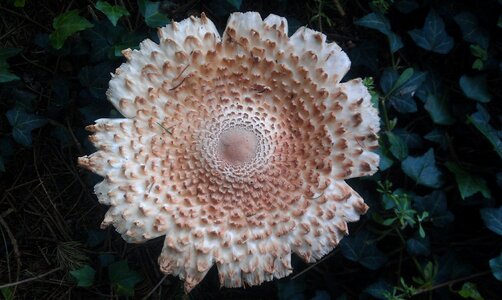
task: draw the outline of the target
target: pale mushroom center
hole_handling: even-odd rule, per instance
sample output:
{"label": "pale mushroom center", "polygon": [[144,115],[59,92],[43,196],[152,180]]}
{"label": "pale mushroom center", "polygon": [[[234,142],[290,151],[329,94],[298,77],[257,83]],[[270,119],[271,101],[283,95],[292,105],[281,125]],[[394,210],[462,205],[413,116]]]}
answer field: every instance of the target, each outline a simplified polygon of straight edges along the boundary
{"label": "pale mushroom center", "polygon": [[239,164],[251,161],[255,157],[257,145],[257,139],[256,135],[252,132],[248,131],[244,129],[232,129],[222,133],[220,137],[219,144],[220,152],[224,160],[232,164]]}

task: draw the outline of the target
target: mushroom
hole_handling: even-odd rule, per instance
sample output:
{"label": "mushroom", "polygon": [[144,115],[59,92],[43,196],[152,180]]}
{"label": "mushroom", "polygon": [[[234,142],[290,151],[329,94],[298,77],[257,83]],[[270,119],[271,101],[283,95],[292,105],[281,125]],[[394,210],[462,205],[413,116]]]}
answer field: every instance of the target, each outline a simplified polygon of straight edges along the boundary
{"label": "mushroom", "polygon": [[85,128],[94,134],[89,138],[99,151],[78,159],[78,164],[105,178],[94,187],[99,203],[110,205],[101,227],[113,225],[126,242],[139,243],[165,235],[164,247],[158,261],[162,272],[184,278],[187,293],[197,285],[213,265],[217,265],[221,285],[227,287],[253,286],[292,273],[291,252],[310,263],[315,262],[332,250],[348,232],[347,222],[357,221],[368,209],[362,198],[343,180],[373,174],[377,169],[380,157],[371,151],[378,147],[379,116],[370,102],[370,96],[361,79],[340,82],[351,66],[348,57],[336,43],[328,43],[324,34],[301,26],[290,38],[286,19],[272,14],[263,20],[257,12],[233,13],[221,38],[213,23],[203,14],[170,24],[158,30],[160,45],[148,39],[140,43],[140,50],[123,50],[127,61],[118,68],[110,81],[107,97],[125,118],[100,120]]}

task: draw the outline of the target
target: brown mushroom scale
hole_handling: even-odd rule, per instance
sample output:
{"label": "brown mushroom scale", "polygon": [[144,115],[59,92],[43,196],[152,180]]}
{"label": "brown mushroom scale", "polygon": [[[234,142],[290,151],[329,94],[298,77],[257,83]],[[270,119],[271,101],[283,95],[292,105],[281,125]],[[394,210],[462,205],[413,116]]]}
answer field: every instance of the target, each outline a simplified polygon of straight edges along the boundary
{"label": "brown mushroom scale", "polygon": [[127,242],[141,242],[165,235],[165,243],[159,261],[162,272],[183,277],[187,292],[200,282],[213,264],[217,264],[221,285],[228,287],[251,285],[286,276],[292,272],[290,258],[292,251],[308,262],[314,262],[332,250],[348,232],[347,222],[357,221],[368,208],[361,197],[343,179],[374,174],[378,165],[378,155],[370,152],[378,147],[379,117],[370,102],[370,96],[360,79],[339,83],[351,65],[349,59],[336,43],[327,43],[324,34],[302,27],[288,38],[286,19],[271,14],[264,20],[256,13],[232,14],[221,40],[212,22],[204,16],[188,19],[159,29],[160,45],[148,40],[141,43],[140,50],[124,50],[127,61],[114,74],[107,94],[109,99],[125,117],[121,119],[101,119],[87,129],[95,133],[89,138],[100,151],[79,159],[79,164],[106,178],[94,188],[100,202],[111,206],[104,219],[103,226],[112,224]]}

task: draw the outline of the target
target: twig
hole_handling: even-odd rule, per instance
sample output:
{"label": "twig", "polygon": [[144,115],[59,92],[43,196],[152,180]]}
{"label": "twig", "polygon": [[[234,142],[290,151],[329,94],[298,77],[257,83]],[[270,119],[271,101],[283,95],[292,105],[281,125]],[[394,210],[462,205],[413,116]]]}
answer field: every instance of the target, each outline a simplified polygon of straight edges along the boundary
{"label": "twig", "polygon": [[32,23],[40,27],[49,32],[51,31],[49,28],[38,22],[32,19],[28,16],[26,14],[22,14],[4,7],[0,6],[0,10],[3,10],[10,13],[23,18]]}
{"label": "twig", "polygon": [[[11,241],[11,242],[16,259],[17,266],[16,273],[16,280],[18,280],[20,272],[21,265],[21,261],[19,249],[17,241],[14,236],[8,225],[2,216],[0,216],[0,225],[2,225],[5,229],[8,236]],[[0,286],[1,290],[2,286]]]}
{"label": "twig", "polygon": [[334,0],[335,5],[339,13],[343,18],[346,14],[340,2],[338,1],[340,0]]}
{"label": "twig", "polygon": [[33,281],[39,279],[56,272],[62,269],[59,267],[57,268],[37,276],[19,281],[2,285],[0,285],[0,289],[6,288],[8,287],[17,286],[17,285]]}
{"label": "twig", "polygon": [[320,260],[303,270],[299,273],[293,276],[292,276],[290,280],[293,280],[297,278],[307,272],[321,263],[332,256],[336,251],[333,251],[324,257]]}
{"label": "twig", "polygon": [[486,270],[488,271],[485,271],[474,274],[464,277],[452,280],[439,284],[433,286],[429,288],[421,289],[415,292],[413,295],[414,296],[427,292],[446,286],[452,285],[459,282],[466,281],[471,279],[489,274],[491,274],[491,270]]}
{"label": "twig", "polygon": [[143,296],[142,300],[150,299],[149,298],[158,288],[167,277],[169,275],[164,275],[162,279],[158,282],[148,294],[144,297]]}

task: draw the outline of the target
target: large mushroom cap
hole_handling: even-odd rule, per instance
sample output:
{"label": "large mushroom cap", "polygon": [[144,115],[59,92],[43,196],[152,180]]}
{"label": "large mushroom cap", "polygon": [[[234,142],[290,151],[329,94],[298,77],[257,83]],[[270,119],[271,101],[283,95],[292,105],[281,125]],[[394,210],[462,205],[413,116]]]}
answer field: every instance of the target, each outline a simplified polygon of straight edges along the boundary
{"label": "large mushroom cap", "polygon": [[121,119],[100,119],[86,129],[94,133],[90,138],[99,151],[80,159],[78,164],[106,178],[94,188],[99,201],[111,206],[104,219],[102,226],[113,225],[126,241],[136,243],[166,235],[165,243],[159,261],[163,273],[176,275],[185,280],[187,292],[200,282],[213,264],[217,264],[221,285],[227,287],[251,286],[292,273],[290,258],[292,251],[308,262],[314,262],[332,250],[348,232],[347,222],[357,221],[368,208],[364,201],[344,180],[348,178],[374,174],[380,158],[372,152],[378,145],[379,117],[370,102],[370,95],[360,79],[339,83],[350,67],[349,58],[336,43],[327,43],[325,35],[302,26],[289,38],[286,19],[275,15],[262,20],[258,12],[232,13],[221,39],[214,25],[204,14],[199,18],[192,17],[159,29],[160,45],[148,40],[142,42],[139,50],[124,50],[127,61],[116,70],[107,93],[108,98],[125,117]]}

